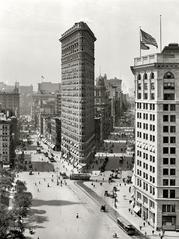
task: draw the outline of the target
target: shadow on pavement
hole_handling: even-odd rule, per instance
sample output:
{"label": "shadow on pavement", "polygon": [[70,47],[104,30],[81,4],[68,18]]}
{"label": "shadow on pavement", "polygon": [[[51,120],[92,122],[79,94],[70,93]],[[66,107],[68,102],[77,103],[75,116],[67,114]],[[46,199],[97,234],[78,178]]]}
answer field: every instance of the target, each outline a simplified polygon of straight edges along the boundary
{"label": "shadow on pavement", "polygon": [[54,170],[54,165],[48,162],[40,162],[36,161],[38,162],[32,162],[32,165],[33,171],[44,172],[53,172]]}
{"label": "shadow on pavement", "polygon": [[29,229],[32,228],[30,229],[45,228],[42,226],[37,224],[45,223],[44,222],[48,221],[48,218],[45,216],[41,214],[46,214],[46,211],[45,210],[31,209],[28,216],[27,222],[25,224],[25,228]]}
{"label": "shadow on pavement", "polygon": [[80,202],[65,201],[63,200],[47,200],[49,201],[44,200],[34,199],[32,203],[32,207],[45,206],[64,206],[76,204],[83,204]]}
{"label": "shadow on pavement", "polygon": [[45,210],[31,209],[30,215],[31,213],[31,215],[34,214],[45,214],[47,212]]}
{"label": "shadow on pavement", "polygon": [[46,221],[48,221],[47,217],[41,214],[46,214],[46,211],[45,210],[31,209],[29,213],[28,223],[34,222],[38,223],[42,223]]}

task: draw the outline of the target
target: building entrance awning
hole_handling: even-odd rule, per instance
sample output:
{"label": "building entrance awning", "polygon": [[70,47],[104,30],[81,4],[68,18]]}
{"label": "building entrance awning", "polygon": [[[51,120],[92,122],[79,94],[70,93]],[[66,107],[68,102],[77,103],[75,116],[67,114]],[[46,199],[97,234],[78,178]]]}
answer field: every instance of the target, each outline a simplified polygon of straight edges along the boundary
{"label": "building entrance awning", "polygon": [[140,209],[141,210],[139,206],[136,205],[133,210],[134,210],[135,213],[139,213]]}

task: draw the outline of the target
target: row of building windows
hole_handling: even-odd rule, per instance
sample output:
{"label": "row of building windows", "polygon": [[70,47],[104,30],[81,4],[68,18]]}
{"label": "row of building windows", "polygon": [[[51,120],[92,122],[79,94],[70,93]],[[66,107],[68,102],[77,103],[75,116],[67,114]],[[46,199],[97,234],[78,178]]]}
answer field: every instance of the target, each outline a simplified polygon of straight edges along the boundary
{"label": "row of building windows", "polygon": [[[148,170],[148,164],[144,162],[143,164],[143,168],[147,170]],[[137,160],[137,165],[141,167],[142,167],[142,162],[139,160]],[[155,168],[150,165],[150,172],[152,172],[156,171],[152,168]],[[148,179],[148,178],[149,177],[145,178]],[[154,170],[155,171],[153,171],[153,170]],[[140,173],[139,172],[139,174],[140,174]]]}
{"label": "row of building windows", "polygon": [[[164,82],[163,87],[164,90],[175,90],[175,83],[173,82]],[[144,90],[148,90],[148,82],[144,82],[143,87]],[[153,90],[155,89],[155,85],[154,82],[151,82],[150,85],[150,89]],[[138,90],[141,90],[142,88],[141,82],[138,82],[137,87]]]}
{"label": "row of building windows", "polygon": [[[150,100],[155,100],[155,95],[156,94],[152,93],[150,95]],[[148,93],[144,93],[143,99],[147,100],[148,98]],[[140,93],[137,94],[137,99],[142,99],[142,94]]]}
{"label": "row of building windows", "polygon": [[[153,162],[154,164],[155,160],[155,156],[150,155],[150,162]],[[148,154],[147,153],[143,153],[143,159],[149,160],[148,159]],[[137,150],[137,156],[142,157],[142,152],[139,150]]]}
{"label": "row of building windows", "polygon": [[175,165],[176,163],[176,158],[169,158],[171,159],[167,158],[163,158],[163,164],[165,165],[172,164],[170,165]]}
{"label": "row of building windows", "polygon": [[165,212],[163,213],[168,212],[176,212],[176,206],[173,204],[168,205],[164,204],[162,206],[162,212]]}
{"label": "row of building windows", "polygon": [[[164,93],[163,98],[165,100],[175,100],[175,94],[173,93]],[[149,99],[148,97],[148,93],[144,93],[143,95],[143,99],[145,100]],[[150,100],[155,100],[155,94],[153,93],[151,93],[150,96]],[[137,99],[142,99],[142,94],[140,93],[137,94]]]}
{"label": "row of building windows", "polygon": [[[149,72],[149,77],[150,79],[154,79],[154,74],[152,71],[150,74]],[[148,74],[146,73],[143,74],[143,79],[148,79]],[[142,75],[140,74],[137,75],[137,80],[141,80],[142,79]]]}
{"label": "row of building windows", "polygon": [[174,168],[169,169],[167,168],[163,168],[163,175],[170,175],[175,176],[176,174],[176,169]]}
{"label": "row of building windows", "polygon": [[171,127],[167,126],[163,126],[163,132],[166,133],[170,132],[171,133],[175,133],[176,131],[176,126],[169,126]]}
{"label": "row of building windows", "polygon": [[176,105],[174,104],[163,104],[163,111],[175,111],[176,109]]}
{"label": "row of building windows", "polygon": [[[155,173],[155,167],[154,167],[150,165],[150,169],[149,167],[150,170],[149,171],[153,173]],[[137,175],[142,176],[142,171],[139,169],[137,169]],[[148,164],[147,167],[148,169]]]}
{"label": "row of building windows", "polygon": [[171,180],[167,179],[163,179],[163,186],[175,186],[175,179],[169,179]]}
{"label": "row of building windows", "polygon": [[[146,120],[150,119],[151,121],[155,121],[155,114],[153,114],[143,113],[143,119]],[[142,119],[142,113],[138,112],[137,113],[137,118]]]}
{"label": "row of building windows", "polygon": [[176,137],[169,137],[165,136],[164,138],[163,136],[163,143],[168,143],[172,144],[176,143]]}
{"label": "row of building windows", "polygon": [[[143,123],[143,129],[148,130],[148,123]],[[155,131],[155,125],[151,125],[150,123],[150,131]],[[142,123],[141,122],[137,122],[137,128],[142,128]]]}
{"label": "row of building windows", "polygon": [[[155,188],[150,185],[150,187],[149,187],[148,183],[144,182],[143,183],[143,190],[148,191],[150,189],[150,193],[153,195],[155,195]],[[137,186],[142,187],[142,181],[143,180],[137,179]],[[145,196],[145,198],[143,198],[143,202],[147,204],[148,204],[148,200]]]}
{"label": "row of building windows", "polygon": [[142,109],[142,107],[143,105],[143,109],[146,109],[149,110],[147,109],[151,110],[155,110],[155,104],[150,104],[152,103],[148,104],[150,103],[137,103],[137,109]]}
{"label": "row of building windows", "polygon": [[163,198],[175,198],[175,190],[170,190],[164,189],[163,192]]}
{"label": "row of building windows", "polygon": [[169,147],[171,148],[167,147],[163,147],[163,154],[170,154],[168,153],[172,154],[176,154],[176,148],[174,147]]}
{"label": "row of building windows", "polygon": [[[150,135],[146,134],[148,133],[143,133],[143,139],[148,140],[149,138],[149,136],[150,136],[150,142],[155,142],[155,135]],[[142,132],[137,131],[137,136],[138,138],[142,138]]]}
{"label": "row of building windows", "polygon": [[[150,89],[153,90],[155,89],[155,85],[154,82],[151,82],[150,85]],[[138,82],[137,87],[138,90],[142,90],[142,86],[141,82]],[[144,85],[143,89],[145,90],[148,90],[148,83],[144,82],[144,83],[143,87]]]}
{"label": "row of building windows", "polygon": [[163,122],[176,122],[176,115],[163,115]]}
{"label": "row of building windows", "polygon": [[[151,208],[155,209],[155,203],[151,200],[149,198],[149,208]],[[141,193],[137,191],[137,200],[140,199],[141,201],[142,197]],[[147,204],[148,204],[148,198],[145,196],[143,196],[143,202]]]}

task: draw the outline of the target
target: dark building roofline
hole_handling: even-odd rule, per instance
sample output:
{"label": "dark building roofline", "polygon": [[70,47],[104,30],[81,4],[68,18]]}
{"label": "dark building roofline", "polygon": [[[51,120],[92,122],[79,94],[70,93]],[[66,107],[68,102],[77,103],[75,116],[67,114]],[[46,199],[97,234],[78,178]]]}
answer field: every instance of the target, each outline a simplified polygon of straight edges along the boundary
{"label": "dark building roofline", "polygon": [[86,23],[81,21],[82,22],[78,22],[73,25],[73,27],[72,27],[66,31],[66,32],[62,34],[61,38],[58,40],[61,42],[67,37],[75,32],[80,30],[81,31],[88,31],[93,38],[95,42],[96,40],[96,38],[94,34],[91,30]]}
{"label": "dark building roofline", "polygon": [[177,43],[170,43],[169,45],[164,47],[161,53],[162,54],[174,54],[179,53],[179,44]]}

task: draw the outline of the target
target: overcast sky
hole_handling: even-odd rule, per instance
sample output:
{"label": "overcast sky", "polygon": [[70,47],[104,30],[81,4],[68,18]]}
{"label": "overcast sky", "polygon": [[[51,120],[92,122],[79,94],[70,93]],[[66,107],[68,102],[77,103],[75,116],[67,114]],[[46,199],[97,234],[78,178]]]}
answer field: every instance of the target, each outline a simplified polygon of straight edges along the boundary
{"label": "overcast sky", "polygon": [[[163,46],[171,42],[179,42],[179,0],[0,0],[0,80],[10,84],[18,81],[23,85],[37,85],[41,80],[41,75],[44,75],[46,81],[56,82],[61,81],[61,45],[59,41],[60,35],[69,28],[76,22],[81,21],[85,21],[94,33],[97,39],[95,46],[95,76],[106,73],[109,78],[115,77],[122,78],[124,83],[124,91],[128,90],[133,84],[133,76],[129,68],[133,63],[133,58],[139,56],[139,25],[145,31],[152,35],[159,42],[159,16],[162,15],[162,30]],[[142,52],[143,55],[158,52],[155,47],[151,47],[151,50]]]}

